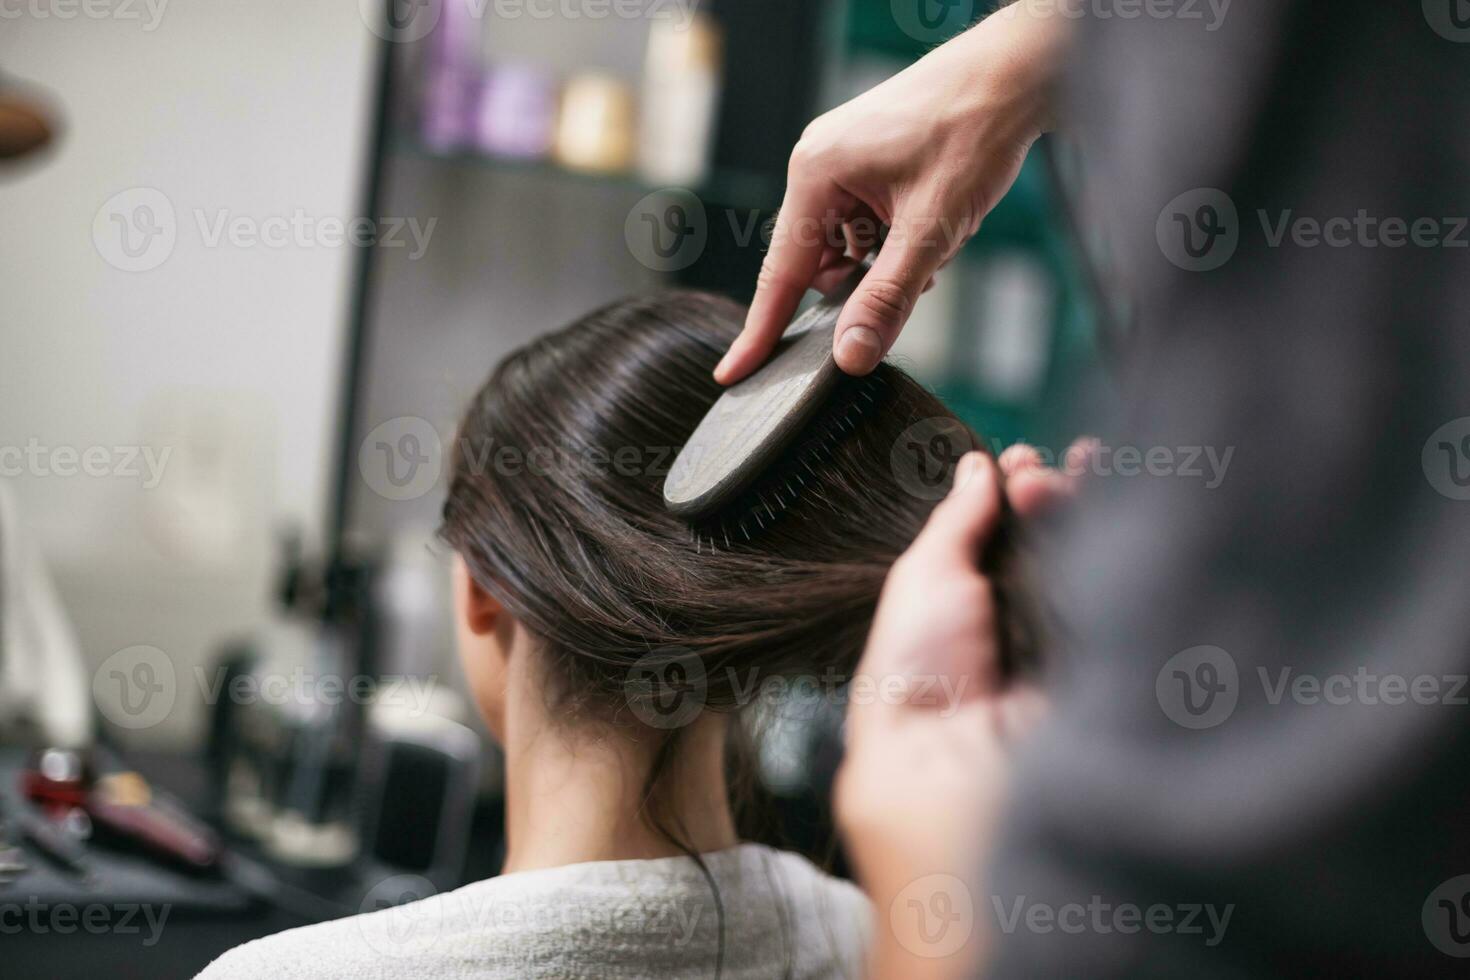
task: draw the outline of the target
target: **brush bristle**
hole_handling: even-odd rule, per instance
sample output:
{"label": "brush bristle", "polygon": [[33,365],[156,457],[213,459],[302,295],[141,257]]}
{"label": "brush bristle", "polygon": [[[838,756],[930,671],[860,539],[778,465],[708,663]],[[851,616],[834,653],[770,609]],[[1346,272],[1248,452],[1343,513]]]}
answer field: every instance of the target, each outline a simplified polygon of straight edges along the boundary
{"label": "brush bristle", "polygon": [[819,470],[842,440],[855,431],[861,418],[879,405],[885,387],[880,371],[860,378],[846,378],[831,395],[828,403],[795,440],[751,487],[718,513],[690,524],[691,542],[699,554],[721,549],[734,550],[750,543],[755,537],[780,521],[794,503],[808,493],[808,476],[815,480],[820,477]]}

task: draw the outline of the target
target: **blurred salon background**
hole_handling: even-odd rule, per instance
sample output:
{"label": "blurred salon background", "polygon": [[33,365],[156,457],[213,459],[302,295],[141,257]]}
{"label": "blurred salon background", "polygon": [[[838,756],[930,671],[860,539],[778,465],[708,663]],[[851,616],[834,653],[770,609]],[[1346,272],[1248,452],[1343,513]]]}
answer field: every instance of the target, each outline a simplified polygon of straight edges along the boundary
{"label": "blurred salon background", "polygon": [[[78,975],[115,947],[117,976],[189,976],[230,945],[293,925],[377,907],[495,873],[499,860],[498,758],[465,698],[454,656],[446,558],[434,541],[454,421],[491,366],[509,349],[622,295],[684,285],[750,299],[793,145],[811,118],[889,76],[984,12],[985,4],[858,0],[336,0],[30,1],[0,6],[0,114],[7,157],[0,161],[0,559],[0,902],[167,905],[172,916],[155,937],[112,930],[3,939],[38,976]],[[918,310],[894,354],[993,441],[1059,446],[1048,413],[1095,363],[1093,317],[1054,186],[1065,165],[1046,144]],[[779,819],[766,832],[821,858],[830,854],[826,809],[838,716],[828,703],[781,705],[761,771]]]}

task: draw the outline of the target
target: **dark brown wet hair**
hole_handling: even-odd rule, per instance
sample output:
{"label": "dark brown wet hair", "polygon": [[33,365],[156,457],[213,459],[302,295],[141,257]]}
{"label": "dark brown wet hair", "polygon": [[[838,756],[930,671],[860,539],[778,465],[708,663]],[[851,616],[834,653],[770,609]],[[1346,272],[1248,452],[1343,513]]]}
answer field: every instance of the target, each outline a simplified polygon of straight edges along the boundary
{"label": "dark brown wet hair", "polygon": [[[613,303],[508,355],[494,371],[465,414],[456,442],[441,535],[464,559],[472,575],[540,641],[556,713],[567,720],[640,725],[642,702],[664,704],[697,674],[698,695],[711,710],[738,710],[753,681],[796,674],[843,680],[857,664],[886,572],[913,540],[936,501],[909,482],[892,462],[895,446],[926,419],[958,424],[940,401],[902,371],[886,363],[862,387],[876,402],[849,418],[829,454],[803,471],[806,485],[775,520],[749,538],[699,545],[686,522],[665,512],[661,485],[674,455],[722,391],[711,372],[744,321],[744,308],[710,294],[675,292]],[[984,561],[996,579],[1006,651],[1016,667],[1034,662],[1037,633],[1014,575],[1008,518]],[[679,729],[652,727],[664,745],[647,784],[652,797],[662,768],[677,750]]]}

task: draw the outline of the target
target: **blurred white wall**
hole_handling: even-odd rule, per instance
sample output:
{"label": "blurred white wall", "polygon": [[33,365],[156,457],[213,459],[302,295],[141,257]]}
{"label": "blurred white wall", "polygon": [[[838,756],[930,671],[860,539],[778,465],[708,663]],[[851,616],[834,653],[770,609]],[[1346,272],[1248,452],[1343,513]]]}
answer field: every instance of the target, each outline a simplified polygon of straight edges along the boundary
{"label": "blurred white wall", "polygon": [[[319,539],[328,487],[352,249],[332,242],[332,221],[349,219],[357,205],[370,101],[373,42],[355,3],[290,0],[27,0],[0,8],[0,72],[35,87],[57,108],[65,130],[55,146],[37,161],[0,168],[0,467],[57,578],[90,666],[133,644],[155,645],[175,661],[182,695],[222,634],[254,625],[266,614],[274,528],[291,520]],[[134,739],[167,744],[196,729],[199,709],[182,708]],[[210,240],[222,221],[239,223],[248,234]],[[250,243],[248,229],[281,231],[282,241]]]}

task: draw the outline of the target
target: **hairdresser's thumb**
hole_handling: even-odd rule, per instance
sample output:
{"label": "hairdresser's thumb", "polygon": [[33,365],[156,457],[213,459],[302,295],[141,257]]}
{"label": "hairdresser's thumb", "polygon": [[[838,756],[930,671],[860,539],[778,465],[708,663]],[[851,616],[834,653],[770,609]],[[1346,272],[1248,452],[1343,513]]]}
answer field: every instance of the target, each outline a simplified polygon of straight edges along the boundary
{"label": "hairdresser's thumb", "polygon": [[884,245],[872,267],[844,307],[834,334],[834,356],[839,368],[851,375],[866,375],[874,369],[894,343],[929,281],[939,269],[945,258],[936,234],[922,234],[897,240],[891,231],[890,238]]}
{"label": "hairdresser's thumb", "polygon": [[999,521],[1001,510],[999,479],[994,461],[983,452],[971,452],[962,458],[956,471],[954,483],[948,496],[934,511],[910,550],[930,560],[961,563],[967,567],[973,566],[982,546]]}

